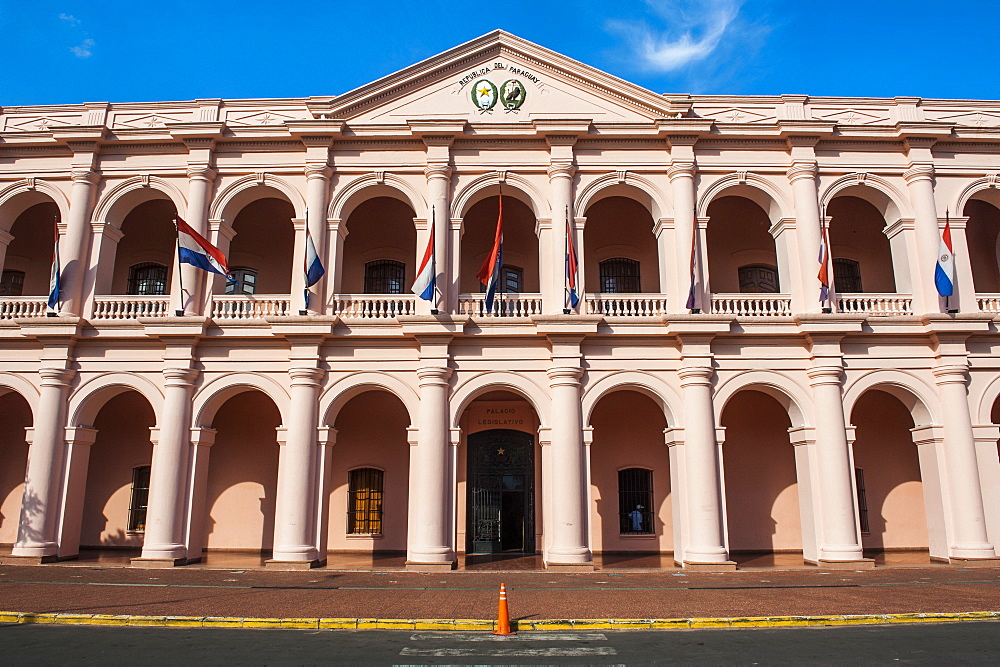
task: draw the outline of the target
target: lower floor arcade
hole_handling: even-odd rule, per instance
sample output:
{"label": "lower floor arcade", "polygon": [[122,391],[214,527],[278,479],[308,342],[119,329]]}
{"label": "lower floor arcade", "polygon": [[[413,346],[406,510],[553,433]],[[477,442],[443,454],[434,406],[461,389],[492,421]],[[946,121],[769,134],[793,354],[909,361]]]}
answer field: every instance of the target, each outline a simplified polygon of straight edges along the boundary
{"label": "lower floor arcade", "polygon": [[[168,375],[164,392],[138,374],[107,374],[60,386],[67,400],[47,405],[44,388],[34,397],[25,384],[5,383],[0,397],[0,558],[116,563],[133,557],[137,564],[296,568],[305,567],[452,569],[548,567],[554,569],[793,567],[807,564],[861,568],[877,564],[994,563],[1000,532],[1000,397],[984,408],[988,423],[965,422],[944,408],[949,397],[915,376],[909,388],[898,371],[875,372],[843,385],[815,372],[799,385],[794,374],[754,370],[715,378],[681,367],[677,387],[647,372],[573,373],[552,367],[543,374],[547,387],[522,374],[490,371],[467,379],[447,368],[420,369],[412,386],[390,373],[349,373],[336,380],[295,370],[287,393],[264,374],[223,374],[198,384],[193,371]],[[45,410],[55,410],[65,436],[46,440]],[[831,385],[842,398],[833,409],[819,401]],[[177,429],[177,416],[194,426]]]}

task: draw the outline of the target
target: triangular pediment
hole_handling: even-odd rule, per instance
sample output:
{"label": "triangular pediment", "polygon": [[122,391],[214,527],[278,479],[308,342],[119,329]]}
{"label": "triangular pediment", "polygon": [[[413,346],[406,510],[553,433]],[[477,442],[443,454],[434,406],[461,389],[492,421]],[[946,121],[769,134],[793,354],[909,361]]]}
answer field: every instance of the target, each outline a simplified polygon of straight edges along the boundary
{"label": "triangular pediment", "polygon": [[351,125],[392,125],[444,119],[461,120],[474,124],[493,123],[528,123],[544,119],[592,121],[596,123],[634,123],[676,117],[687,105],[668,98],[505,32],[497,30],[331,100],[322,108],[312,104],[314,111],[328,118],[347,121]]}

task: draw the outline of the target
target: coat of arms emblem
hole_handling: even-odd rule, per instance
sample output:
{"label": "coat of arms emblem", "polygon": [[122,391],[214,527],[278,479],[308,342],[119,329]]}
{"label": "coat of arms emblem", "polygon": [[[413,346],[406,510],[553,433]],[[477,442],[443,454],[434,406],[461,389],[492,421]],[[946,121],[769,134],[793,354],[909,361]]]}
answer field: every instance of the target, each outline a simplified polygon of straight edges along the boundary
{"label": "coat of arms emblem", "polygon": [[471,97],[473,102],[480,111],[480,113],[487,113],[492,111],[498,100],[498,91],[495,85],[487,79],[480,79],[472,86]]}
{"label": "coat of arms emblem", "polygon": [[522,82],[516,79],[511,79],[504,82],[500,90],[500,100],[504,108],[508,112],[517,112],[524,103],[526,95],[526,89]]}

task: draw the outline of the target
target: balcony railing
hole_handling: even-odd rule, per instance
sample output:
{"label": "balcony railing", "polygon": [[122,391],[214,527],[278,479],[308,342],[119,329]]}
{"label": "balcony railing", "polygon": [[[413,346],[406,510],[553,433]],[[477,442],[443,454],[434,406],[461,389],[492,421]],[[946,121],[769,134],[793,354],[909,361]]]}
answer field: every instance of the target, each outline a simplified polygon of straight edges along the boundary
{"label": "balcony railing", "polygon": [[475,317],[526,317],[542,313],[542,299],[540,294],[534,293],[509,294],[495,295],[492,312],[486,313],[485,294],[459,294],[459,314],[471,315]]}
{"label": "balcony railing", "polygon": [[844,313],[855,313],[873,316],[908,315],[912,314],[912,299],[910,295],[902,294],[873,294],[859,293],[857,294],[839,294],[837,298],[838,311]]}
{"label": "balcony railing", "polygon": [[344,318],[379,319],[394,318],[401,315],[411,315],[415,313],[415,296],[399,294],[384,295],[364,294],[339,294],[332,297],[331,314]]}
{"label": "balcony railing", "polygon": [[165,317],[169,314],[170,295],[144,296],[122,295],[114,295],[110,296],[95,296],[93,319],[123,320],[127,319]]}
{"label": "balcony railing", "polygon": [[977,301],[980,312],[993,313],[1000,313],[1000,294],[993,294],[981,293],[977,295]]}
{"label": "balcony railing", "polygon": [[259,319],[270,317],[286,316],[290,314],[291,300],[289,295],[261,295],[238,294],[234,295],[213,295],[212,299],[211,314],[212,319],[219,320],[238,320]]}
{"label": "balcony railing", "polygon": [[47,297],[0,297],[0,319],[15,319],[39,317],[43,317],[46,315]]}
{"label": "balcony railing", "polygon": [[586,314],[598,314],[610,317],[628,317],[659,316],[667,313],[667,303],[665,295],[659,294],[624,293],[620,294],[592,293],[585,296]]}
{"label": "balcony railing", "polygon": [[741,293],[737,294],[712,294],[711,312],[715,314],[730,315],[738,317],[785,316],[791,315],[791,297],[787,294],[763,293]]}

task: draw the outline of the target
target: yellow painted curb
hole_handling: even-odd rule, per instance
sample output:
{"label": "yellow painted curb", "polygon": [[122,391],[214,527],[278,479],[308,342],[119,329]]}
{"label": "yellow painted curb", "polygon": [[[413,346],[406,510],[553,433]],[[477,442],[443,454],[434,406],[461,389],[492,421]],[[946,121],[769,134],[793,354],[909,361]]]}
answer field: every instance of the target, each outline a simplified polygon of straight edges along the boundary
{"label": "yellow painted curb", "polygon": [[[494,629],[494,621],[475,619],[388,619],[366,618],[262,618],[85,614],[44,613],[0,611],[0,623],[25,624],[59,624],[148,627],[176,627],[349,630],[490,631]],[[955,612],[848,615],[787,616],[718,618],[706,617],[664,619],[566,619],[526,620],[517,622],[519,631],[612,630],[680,630],[684,629],[830,626],[1000,620],[1000,611]]]}

